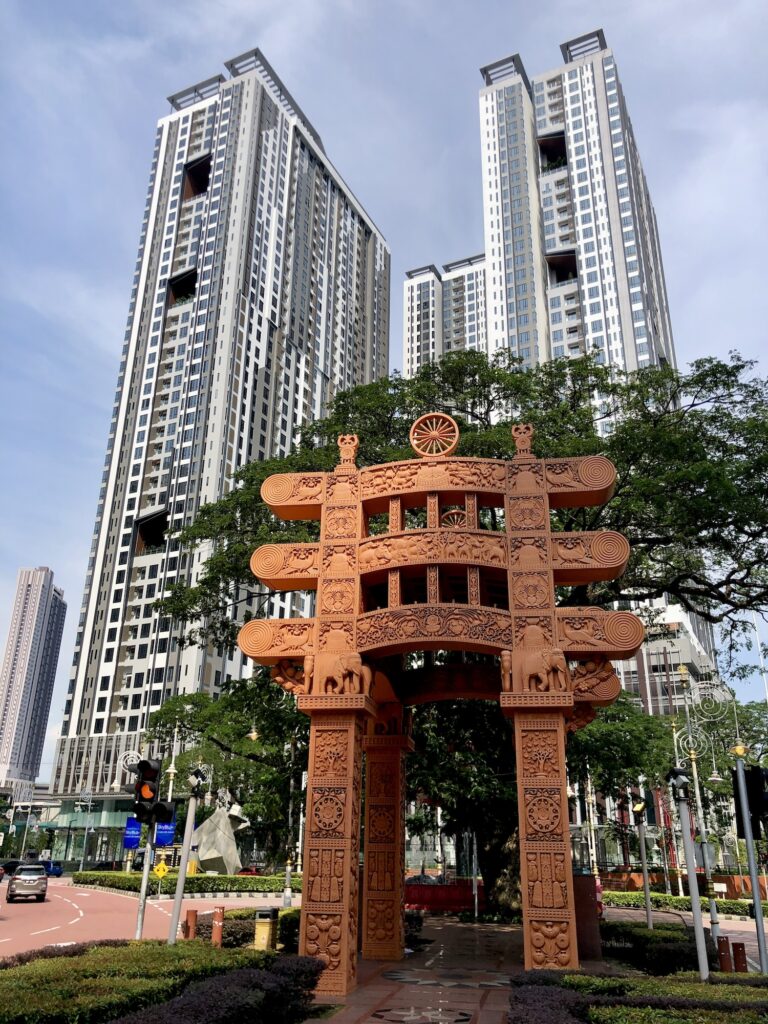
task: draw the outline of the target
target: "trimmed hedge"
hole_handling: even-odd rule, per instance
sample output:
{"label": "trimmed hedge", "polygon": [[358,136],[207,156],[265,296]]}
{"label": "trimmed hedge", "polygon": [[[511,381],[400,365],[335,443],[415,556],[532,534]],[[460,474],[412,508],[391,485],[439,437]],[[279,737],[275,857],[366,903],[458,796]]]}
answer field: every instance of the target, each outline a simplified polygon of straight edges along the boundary
{"label": "trimmed hedge", "polygon": [[[184,890],[185,894],[231,892],[279,893],[285,889],[285,876],[192,875],[187,877]],[[141,885],[141,873],[83,871],[74,873],[72,882],[76,886],[100,886],[130,892],[139,892]],[[161,881],[150,874],[150,893],[155,894],[159,889],[161,894],[174,895],[178,874],[170,871]],[[293,892],[301,892],[301,876],[292,875],[291,888]]]}
{"label": "trimmed hedge", "polygon": [[[228,948],[235,948],[251,944],[254,940],[254,931],[258,908],[237,908],[226,910],[224,914],[223,945]],[[279,911],[278,916],[277,941],[283,952],[292,954],[297,952],[300,922],[300,908],[284,908]],[[198,938],[210,941],[212,929],[212,911],[198,916],[196,933]]]}
{"label": "trimmed hedge", "polygon": [[277,954],[261,951],[216,949],[202,942],[186,942],[170,946],[158,941],[131,942],[119,947],[99,946],[74,955],[52,956],[40,957],[23,965],[0,972],[0,1024],[102,1024],[120,1015],[163,1002],[178,995],[189,983],[240,968],[270,968]]}
{"label": "trimmed hedge", "polygon": [[[764,986],[730,985],[703,983],[688,976],[649,979],[625,976],[597,977],[551,971],[532,971],[511,977],[512,993],[510,1000],[509,1024],[529,1024],[532,1018],[542,1019],[542,1009],[548,1024],[647,1024],[666,1024],[671,1021],[681,1024],[721,1024],[725,1019],[731,1024],[764,1024],[768,1003]],[[542,991],[543,986],[547,987],[546,996]]]}
{"label": "trimmed hedge", "polygon": [[[603,894],[603,906],[633,908],[645,908],[643,891],[627,892],[605,890]],[[652,907],[659,910],[665,909],[683,911],[691,911],[691,899],[687,896],[676,896],[664,893],[651,892],[650,896]],[[716,899],[715,903],[720,913],[748,916],[752,901],[732,899]],[[707,912],[709,908],[709,901],[705,898],[701,898],[702,909]],[[763,912],[768,915],[768,902],[762,902]]]}
{"label": "trimmed hedge", "polygon": [[[681,970],[695,970],[699,964],[693,932],[681,924],[674,923],[655,926],[652,930],[639,923],[624,921],[605,921],[599,924],[604,953],[654,975],[668,975]],[[717,956],[712,941],[707,942],[707,952],[710,965],[716,966]]]}
{"label": "trimmed hedge", "polygon": [[299,1024],[306,1019],[312,1009],[312,994],[323,966],[317,958],[288,956],[275,959],[267,970],[249,968],[237,970],[191,985],[179,996],[159,1006],[138,1011],[121,1018],[115,1024],[190,1024],[238,1024],[245,1019],[252,1024]]}
{"label": "trimmed hedge", "polygon": [[106,939],[88,942],[74,943],[68,946],[45,946],[23,952],[4,958],[0,959],[0,970],[18,967],[39,959],[47,959],[59,957],[73,957],[82,955],[97,947],[120,947],[127,946],[130,940],[124,939]]}

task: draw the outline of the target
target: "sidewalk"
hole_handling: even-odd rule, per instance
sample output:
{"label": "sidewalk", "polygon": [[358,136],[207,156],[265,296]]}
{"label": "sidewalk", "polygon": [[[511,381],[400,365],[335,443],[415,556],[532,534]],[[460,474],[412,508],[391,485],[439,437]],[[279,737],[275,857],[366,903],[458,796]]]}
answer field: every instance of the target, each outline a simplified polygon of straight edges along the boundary
{"label": "sidewalk", "polygon": [[[432,941],[399,963],[360,960],[358,966],[358,987],[347,996],[336,1000],[331,997],[318,997],[320,1006],[337,1001],[344,1006],[329,1018],[335,1024],[380,1024],[386,1022],[417,1024],[505,1024],[509,1001],[509,977],[512,971],[522,971],[522,934],[519,926],[461,924],[453,918],[432,917],[425,922],[421,938]],[[319,1022],[321,1018],[310,1018],[307,1023]]]}

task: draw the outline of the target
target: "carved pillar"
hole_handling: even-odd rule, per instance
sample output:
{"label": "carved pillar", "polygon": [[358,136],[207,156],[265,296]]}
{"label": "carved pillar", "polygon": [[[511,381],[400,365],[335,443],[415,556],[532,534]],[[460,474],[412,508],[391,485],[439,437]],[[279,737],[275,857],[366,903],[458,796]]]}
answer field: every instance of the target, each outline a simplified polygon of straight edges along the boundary
{"label": "carved pillar", "polygon": [[413,746],[413,741],[402,730],[403,709],[398,703],[381,706],[373,731],[363,739],[363,745],[366,755],[366,789],[362,955],[364,959],[400,960],[404,953],[404,846],[405,802],[405,755]]}
{"label": "carved pillar", "polygon": [[478,529],[478,505],[477,494],[473,493],[465,493],[465,512],[466,528],[470,530],[474,530]]}
{"label": "carved pillar", "polygon": [[[389,569],[388,574],[388,608],[398,607],[401,603],[401,574],[399,569]],[[394,497],[389,500],[389,533],[401,532],[404,528],[402,501],[401,497]]]}
{"label": "carved pillar", "polygon": [[438,529],[440,525],[440,518],[439,493],[428,493],[427,498],[427,528],[433,530]]}
{"label": "carved pillar", "polygon": [[375,706],[368,696],[299,697],[299,707],[311,715],[308,774],[300,948],[302,954],[319,957],[326,965],[317,987],[318,993],[345,994],[356,986],[359,849],[361,793],[362,746],[365,718],[374,714]]}
{"label": "carved pillar", "polygon": [[525,959],[525,968],[577,969],[579,965],[576,935],[566,784],[564,714],[560,711],[516,712],[514,716],[518,787],[520,855]]}

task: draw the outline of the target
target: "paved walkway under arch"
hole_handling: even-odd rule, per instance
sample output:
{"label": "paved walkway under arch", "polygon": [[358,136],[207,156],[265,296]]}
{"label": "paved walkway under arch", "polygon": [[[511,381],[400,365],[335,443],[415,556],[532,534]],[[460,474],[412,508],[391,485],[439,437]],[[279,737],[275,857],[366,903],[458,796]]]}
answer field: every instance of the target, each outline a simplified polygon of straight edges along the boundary
{"label": "paved walkway under arch", "polygon": [[[509,974],[522,970],[523,946],[521,926],[463,924],[451,917],[430,917],[425,922],[422,937],[426,941],[422,948],[399,963],[360,960],[358,970],[358,988],[338,1002],[343,1006],[329,1019],[335,1024],[505,1024],[510,995]],[[321,1006],[333,1002],[329,997],[319,999]]]}

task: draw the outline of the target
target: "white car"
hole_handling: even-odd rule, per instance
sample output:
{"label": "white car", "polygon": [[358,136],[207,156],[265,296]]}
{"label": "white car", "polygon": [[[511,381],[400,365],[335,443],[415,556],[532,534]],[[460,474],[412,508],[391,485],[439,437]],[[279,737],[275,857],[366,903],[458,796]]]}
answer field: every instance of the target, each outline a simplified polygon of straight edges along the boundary
{"label": "white car", "polygon": [[48,879],[44,865],[37,863],[25,863],[18,866],[8,882],[6,897],[8,903],[14,902],[18,898],[28,898],[33,897],[39,902],[45,901],[47,893]]}

